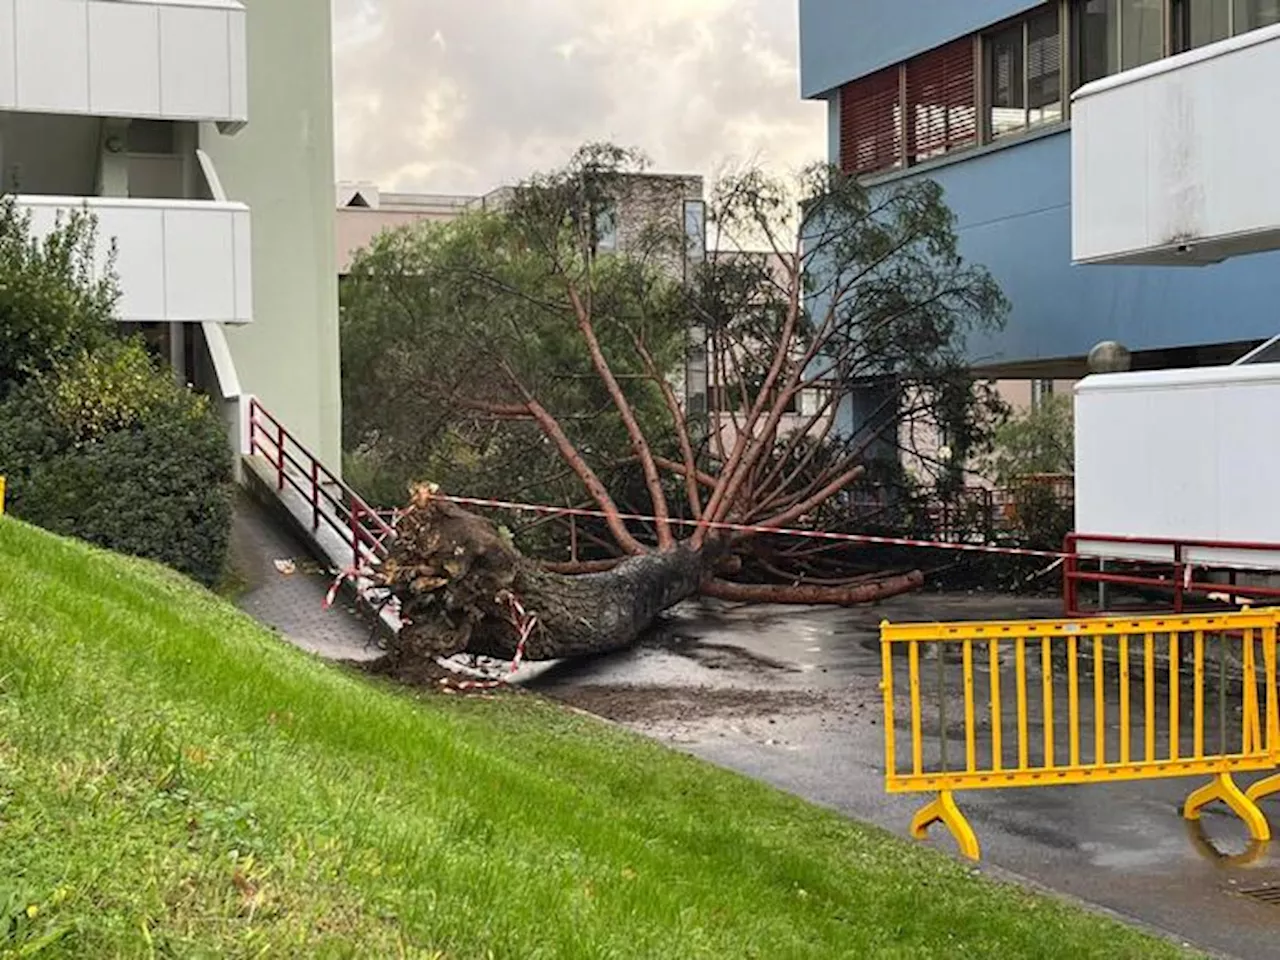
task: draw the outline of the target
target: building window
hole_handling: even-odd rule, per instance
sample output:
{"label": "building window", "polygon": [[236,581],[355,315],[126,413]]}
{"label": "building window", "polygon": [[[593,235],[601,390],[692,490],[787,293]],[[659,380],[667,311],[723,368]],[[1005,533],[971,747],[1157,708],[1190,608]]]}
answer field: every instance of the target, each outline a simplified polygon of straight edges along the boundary
{"label": "building window", "polygon": [[[1156,61],[1166,56],[1280,22],[1280,0],[1056,0],[981,36],[981,55],[977,56],[978,37],[969,36],[845,85],[839,92],[839,149],[841,170],[853,176],[884,173],[1039,126],[1063,121],[1067,111],[1067,92],[1095,80]],[[1070,57],[1064,57],[1064,37],[1070,24]]]}
{"label": "building window", "polygon": [[1253,30],[1280,22],[1280,0],[1173,0],[1173,52],[1183,52]]}
{"label": "building window", "polygon": [[595,229],[596,251],[601,252],[614,252],[618,250],[619,234],[619,216],[616,203],[609,201],[596,214]]}
{"label": "building window", "polygon": [[1054,380],[1039,379],[1031,381],[1031,406],[1033,410],[1038,410],[1045,406],[1054,397]]}
{"label": "building window", "polygon": [[704,201],[685,201],[683,205],[684,223],[686,279],[689,279],[689,266],[703,263],[706,258],[707,239],[706,224],[706,205]]}
{"label": "building window", "polygon": [[1280,0],[1234,0],[1233,9],[1234,18],[1233,32],[1237,34],[1280,23]]}
{"label": "building window", "polygon": [[909,60],[905,67],[907,116],[910,127],[907,162],[915,163],[962,148],[975,145],[978,137],[974,71],[974,47],[969,37]]}
{"label": "building window", "polygon": [[1062,33],[1058,5],[988,35],[985,48],[986,88],[989,108],[988,132],[994,138],[1028,129],[1041,124],[1060,121],[1063,115],[1064,85],[1062,54]]}
{"label": "building window", "polygon": [[1165,53],[1165,19],[1167,0],[1085,0],[1076,5],[1077,86],[1125,70],[1161,59]]}
{"label": "building window", "polygon": [[1174,0],[1173,11],[1173,52],[1182,52],[1225,39],[1232,35],[1232,6],[1219,0]]}
{"label": "building window", "polygon": [[891,169],[903,162],[903,138],[901,108],[900,68],[892,67],[846,85],[840,92],[840,118],[841,130],[840,145],[841,167],[845,173],[856,175]]}

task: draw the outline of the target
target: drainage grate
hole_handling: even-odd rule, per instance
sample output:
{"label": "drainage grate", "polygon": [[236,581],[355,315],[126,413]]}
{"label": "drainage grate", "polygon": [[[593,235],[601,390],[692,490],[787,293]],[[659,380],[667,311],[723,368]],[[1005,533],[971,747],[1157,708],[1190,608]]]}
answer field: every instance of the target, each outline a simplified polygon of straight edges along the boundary
{"label": "drainage grate", "polygon": [[1274,906],[1280,906],[1280,883],[1242,889],[1238,891],[1241,895],[1264,904]]}

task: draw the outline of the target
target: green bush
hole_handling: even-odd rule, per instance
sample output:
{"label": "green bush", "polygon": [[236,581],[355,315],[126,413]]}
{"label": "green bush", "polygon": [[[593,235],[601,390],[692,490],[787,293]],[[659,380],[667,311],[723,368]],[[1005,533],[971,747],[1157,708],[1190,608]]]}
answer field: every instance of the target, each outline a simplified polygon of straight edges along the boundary
{"label": "green bush", "polygon": [[117,551],[157,560],[211,586],[224,570],[230,530],[232,463],[223,425],[206,398],[177,385],[153,362],[139,341],[114,341],[29,380],[0,404],[0,470],[9,474],[9,507],[15,515],[54,532],[74,536]]}
{"label": "green bush", "polygon": [[106,264],[95,266],[96,223],[90,215],[79,211],[64,220],[42,240],[31,238],[29,214],[18,209],[11,198],[0,198],[0,398],[30,378],[50,370],[57,362],[108,342],[117,332],[113,311],[118,294],[110,258]]}

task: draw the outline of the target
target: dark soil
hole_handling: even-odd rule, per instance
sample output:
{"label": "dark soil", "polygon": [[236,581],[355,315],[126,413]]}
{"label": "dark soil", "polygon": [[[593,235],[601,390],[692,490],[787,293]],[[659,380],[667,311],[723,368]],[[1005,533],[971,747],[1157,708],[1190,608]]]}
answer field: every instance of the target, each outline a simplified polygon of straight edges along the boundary
{"label": "dark soil", "polygon": [[542,690],[547,697],[619,723],[638,723],[660,721],[688,722],[710,718],[754,718],[820,711],[831,704],[827,694],[807,691],[789,691],[641,686],[566,686]]}

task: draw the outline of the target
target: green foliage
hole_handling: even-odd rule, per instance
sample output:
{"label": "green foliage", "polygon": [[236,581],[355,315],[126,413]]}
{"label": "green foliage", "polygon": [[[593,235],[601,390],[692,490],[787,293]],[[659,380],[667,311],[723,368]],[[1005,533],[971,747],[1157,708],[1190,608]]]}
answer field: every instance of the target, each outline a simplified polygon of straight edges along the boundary
{"label": "green foliage", "polygon": [[355,483],[373,499],[403,503],[408,483],[426,478],[456,492],[577,504],[582,490],[535,422],[503,416],[498,408],[521,404],[529,394],[558,419],[569,438],[614,489],[625,492],[637,476],[627,433],[591,360],[568,289],[570,282],[588,304],[600,346],[652,445],[663,454],[675,455],[669,416],[660,389],[633,345],[642,336],[659,374],[665,377],[682,366],[687,335],[675,282],[656,261],[666,239],[657,233],[640,241],[632,255],[596,255],[588,224],[598,214],[606,184],[640,163],[629,154],[583,153],[567,171],[539,178],[516,190],[500,210],[475,211],[449,223],[423,223],[385,233],[358,255],[341,291],[344,444]]}
{"label": "green foliage", "polygon": [[1044,549],[1058,549],[1075,522],[1072,501],[1066,496],[1074,466],[1074,415],[1071,397],[1052,395],[1025,411],[1010,418],[998,428],[987,470],[999,485],[1010,491],[1013,524],[1019,539],[1028,545]]}
{"label": "green foliage", "polygon": [[225,563],[229,535],[231,500],[231,458],[222,422],[205,398],[179,386],[152,361],[140,341],[112,341],[92,352],[55,364],[51,370],[19,387],[0,405],[0,462],[8,475],[9,509],[16,515],[45,528],[126,553],[158,560],[209,585],[216,583]]}
{"label": "green foliage", "polygon": [[[588,145],[562,169],[532,177],[498,202],[447,224],[421,224],[383,235],[357,258],[343,291],[344,442],[353,470],[373,496],[403,500],[407,482],[424,478],[467,494],[649,514],[664,500],[672,515],[700,512],[718,482],[717,515],[745,522],[804,517],[825,525],[851,519],[814,501],[845,485],[861,464],[899,460],[905,424],[920,420],[947,437],[952,457],[930,466],[929,484],[956,486],[962,465],[986,447],[999,404],[968,372],[967,334],[1001,325],[1008,306],[988,272],[959,257],[953,217],[933,182],[900,184],[874,192],[823,164],[791,183],[751,170],[726,177],[715,188],[707,209],[708,251],[688,260],[682,194],[663,195],[635,179],[643,158],[610,145]],[[717,411],[684,411],[668,394],[697,348],[706,355]],[[598,224],[613,206],[623,220],[617,252],[599,250]],[[683,481],[682,431],[705,480],[690,494]],[[657,454],[658,483],[646,482],[638,466],[645,444]],[[855,407],[867,417],[856,430],[830,429],[832,420]],[[564,528],[543,523],[537,535],[563,547]],[[625,429],[626,407],[635,413],[643,443]],[[522,549],[534,547],[527,525],[516,530]],[[626,401],[620,404],[608,388],[611,376]]]}
{"label": "green foliage", "polygon": [[1029,475],[1042,474],[1071,474],[1074,468],[1074,415],[1071,397],[1051,395],[1035,406],[1009,419],[996,430],[994,450],[990,462],[989,471],[997,482],[1007,484]]}
{"label": "green foliage", "polygon": [[11,197],[0,198],[0,397],[30,377],[51,369],[60,359],[102,345],[116,333],[113,309],[118,293],[111,267],[114,253],[102,269],[95,266],[96,223],[90,215],[76,211],[41,241],[31,237],[30,214],[19,210]]}
{"label": "green foliage", "polygon": [[938,853],[534,697],[480,699],[411,695],[325,664],[282,643],[228,605],[151,565],[106,555],[0,519],[0,954],[54,958],[240,957],[571,958],[716,958],[971,957],[1176,958],[1178,947],[1058,900],[998,883]]}

